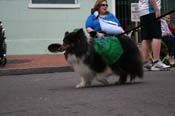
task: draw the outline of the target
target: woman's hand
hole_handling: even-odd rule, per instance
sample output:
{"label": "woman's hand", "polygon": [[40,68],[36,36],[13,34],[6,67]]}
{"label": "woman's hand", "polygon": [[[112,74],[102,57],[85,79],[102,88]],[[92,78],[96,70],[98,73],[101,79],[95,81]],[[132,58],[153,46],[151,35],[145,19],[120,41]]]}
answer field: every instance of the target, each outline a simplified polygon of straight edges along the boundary
{"label": "woman's hand", "polygon": [[156,18],[160,17],[161,15],[161,13],[159,9],[157,10],[156,10],[155,14],[156,12]]}
{"label": "woman's hand", "polygon": [[102,38],[105,36],[104,33],[101,33],[97,32],[97,37]]}
{"label": "woman's hand", "polygon": [[[103,33],[97,32],[96,35],[97,37],[102,38],[106,35]],[[92,28],[88,27],[88,28],[85,30],[89,33],[94,31]]]}
{"label": "woman's hand", "polygon": [[166,31],[166,36],[173,35],[171,33],[167,32]]}
{"label": "woman's hand", "polygon": [[171,33],[167,32],[163,32],[163,36],[167,36],[172,35]]}

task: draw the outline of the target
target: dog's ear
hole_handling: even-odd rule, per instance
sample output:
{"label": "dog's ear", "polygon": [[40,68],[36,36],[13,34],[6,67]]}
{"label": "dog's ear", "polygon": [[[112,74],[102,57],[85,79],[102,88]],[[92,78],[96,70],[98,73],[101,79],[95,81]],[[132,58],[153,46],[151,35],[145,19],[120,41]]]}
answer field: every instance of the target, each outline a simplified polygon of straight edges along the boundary
{"label": "dog's ear", "polygon": [[67,30],[65,33],[65,35],[66,37],[69,33]]}

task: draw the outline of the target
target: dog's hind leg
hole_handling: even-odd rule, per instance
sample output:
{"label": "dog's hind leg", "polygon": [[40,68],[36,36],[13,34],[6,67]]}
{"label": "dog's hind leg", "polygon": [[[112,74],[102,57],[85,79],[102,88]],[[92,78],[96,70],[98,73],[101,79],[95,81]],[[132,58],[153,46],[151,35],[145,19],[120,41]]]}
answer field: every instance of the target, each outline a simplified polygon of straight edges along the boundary
{"label": "dog's hind leg", "polygon": [[130,74],[130,82],[133,83],[134,83],[136,76],[134,74]]}
{"label": "dog's hind leg", "polygon": [[104,72],[98,73],[96,75],[96,80],[103,84],[104,85],[108,85],[109,83],[107,80],[107,78],[113,74],[112,70],[110,69],[112,68],[107,67]]}
{"label": "dog's hind leg", "polygon": [[120,78],[119,76],[118,84],[125,84],[127,80],[127,73],[125,72],[121,73],[120,74]]}
{"label": "dog's hind leg", "polygon": [[104,78],[106,78],[103,74],[103,76],[100,74],[97,75],[99,76],[96,76],[97,81],[103,84],[104,85],[108,85],[110,83]]}
{"label": "dog's hind leg", "polygon": [[117,67],[113,66],[112,68],[114,73],[117,75],[119,75],[119,80],[114,84],[125,84],[127,80],[127,74],[128,76],[127,72],[126,72],[122,69],[119,67]]}

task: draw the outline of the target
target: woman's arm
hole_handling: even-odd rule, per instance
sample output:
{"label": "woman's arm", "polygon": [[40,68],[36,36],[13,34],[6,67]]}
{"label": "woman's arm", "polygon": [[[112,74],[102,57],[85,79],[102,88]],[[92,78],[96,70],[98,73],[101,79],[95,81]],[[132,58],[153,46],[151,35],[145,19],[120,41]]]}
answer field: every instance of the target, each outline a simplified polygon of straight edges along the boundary
{"label": "woman's arm", "polygon": [[151,3],[154,9],[156,14],[156,19],[158,16],[159,18],[161,14],[160,11],[159,7],[156,1],[157,0],[150,0]]}
{"label": "woman's arm", "polygon": [[[104,33],[102,33],[96,32],[96,36],[100,38],[103,37],[104,37]],[[87,30],[86,31],[89,33],[94,31],[96,31],[89,27],[85,29]]]}
{"label": "woman's arm", "polygon": [[119,21],[120,20],[111,13],[110,14],[112,17],[112,21],[116,22],[122,29],[122,33],[124,33],[125,32]]}

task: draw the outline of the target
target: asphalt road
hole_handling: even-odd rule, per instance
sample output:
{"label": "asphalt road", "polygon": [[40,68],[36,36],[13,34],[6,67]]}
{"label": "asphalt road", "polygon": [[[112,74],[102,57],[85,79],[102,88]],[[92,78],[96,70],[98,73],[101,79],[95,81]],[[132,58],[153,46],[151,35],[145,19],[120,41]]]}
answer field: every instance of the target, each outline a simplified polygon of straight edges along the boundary
{"label": "asphalt road", "polygon": [[[121,85],[117,85],[111,84],[111,86],[101,86],[99,82],[94,82],[92,87],[81,89],[76,89],[75,86],[79,81],[79,75],[75,73],[71,72],[61,73],[39,74],[26,75],[10,76],[0,76],[0,116],[175,116],[175,71],[163,71],[153,72],[149,71],[151,72],[146,72],[143,80],[136,80],[136,83],[132,84]],[[115,78],[111,77],[110,82],[113,83]]]}

